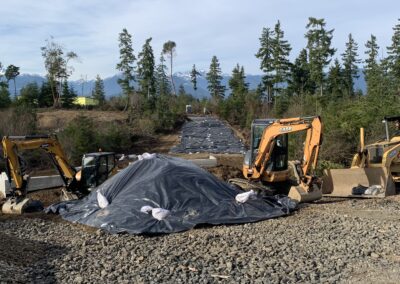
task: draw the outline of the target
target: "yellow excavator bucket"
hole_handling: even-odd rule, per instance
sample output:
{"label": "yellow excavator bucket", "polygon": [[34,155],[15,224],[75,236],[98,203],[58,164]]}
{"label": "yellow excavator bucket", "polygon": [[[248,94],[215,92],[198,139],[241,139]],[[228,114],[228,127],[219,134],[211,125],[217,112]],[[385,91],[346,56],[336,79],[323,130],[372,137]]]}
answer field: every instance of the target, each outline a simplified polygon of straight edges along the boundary
{"label": "yellow excavator bucket", "polygon": [[361,168],[339,169],[333,169],[325,170],[322,179],[322,191],[324,196],[341,197],[353,197],[376,198],[380,198],[396,194],[396,189],[391,175],[386,168],[382,167],[376,168]]}

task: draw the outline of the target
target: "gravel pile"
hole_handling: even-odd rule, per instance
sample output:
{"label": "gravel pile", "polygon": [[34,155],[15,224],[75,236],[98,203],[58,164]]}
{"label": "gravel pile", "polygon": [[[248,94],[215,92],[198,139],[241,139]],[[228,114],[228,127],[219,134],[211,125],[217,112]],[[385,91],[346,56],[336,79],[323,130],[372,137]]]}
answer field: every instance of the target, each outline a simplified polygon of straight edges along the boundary
{"label": "gravel pile", "polygon": [[191,117],[191,121],[187,121],[182,127],[182,132],[181,141],[179,145],[173,147],[170,151],[173,153],[196,153],[200,152],[215,153],[228,153],[232,154],[237,153],[245,153],[245,147],[241,140],[236,137],[233,132],[232,129],[219,120],[211,117]]}
{"label": "gravel pile", "polygon": [[79,225],[68,223],[55,216],[33,216],[16,217],[0,216],[0,282],[75,283],[101,283],[108,282],[131,283],[200,283],[212,283],[220,281],[224,283],[261,283],[266,282],[299,283],[334,283],[338,282],[373,283],[398,283],[400,279],[400,245],[398,241],[400,233],[400,198],[395,197],[384,200],[337,200],[325,199],[315,204],[304,206],[291,216],[244,225],[204,227],[181,233],[151,237],[127,235],[113,235]]}

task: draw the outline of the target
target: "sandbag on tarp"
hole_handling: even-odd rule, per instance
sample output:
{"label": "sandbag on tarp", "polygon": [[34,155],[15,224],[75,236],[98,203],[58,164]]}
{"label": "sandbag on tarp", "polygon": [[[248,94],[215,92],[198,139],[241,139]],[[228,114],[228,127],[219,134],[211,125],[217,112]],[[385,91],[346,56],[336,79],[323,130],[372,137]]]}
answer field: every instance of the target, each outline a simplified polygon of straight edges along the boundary
{"label": "sandbag on tarp", "polygon": [[286,197],[250,198],[244,203],[237,202],[234,197],[244,192],[220,180],[187,160],[160,155],[156,155],[137,161],[105,182],[85,198],[80,200],[63,202],[52,205],[45,210],[49,212],[58,213],[66,220],[104,229],[113,233],[125,232],[137,234],[142,233],[169,233],[182,231],[190,229],[199,224],[227,224],[253,222],[289,214],[291,210],[295,208],[295,203]]}

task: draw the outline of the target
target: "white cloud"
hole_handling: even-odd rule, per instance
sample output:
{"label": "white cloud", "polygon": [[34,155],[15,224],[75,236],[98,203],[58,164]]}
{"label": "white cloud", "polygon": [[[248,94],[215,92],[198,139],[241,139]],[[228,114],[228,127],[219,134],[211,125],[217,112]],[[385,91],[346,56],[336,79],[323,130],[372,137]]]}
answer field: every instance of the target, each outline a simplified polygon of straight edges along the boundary
{"label": "white cloud", "polygon": [[132,35],[136,53],[140,50],[146,38],[153,37],[152,43],[157,58],[165,41],[172,40],[177,43],[177,56],[175,62],[175,71],[190,70],[193,63],[201,69],[207,69],[212,56],[216,55],[219,59],[224,72],[229,73],[236,63],[243,65],[248,73],[259,73],[259,62],[254,56],[259,46],[258,39],[263,27],[273,27],[279,18],[286,37],[292,45],[293,49],[291,57],[293,60],[306,43],[304,38],[305,28],[309,16],[326,18],[327,28],[335,28],[333,44],[338,50],[336,56],[340,56],[350,31],[359,44],[359,54],[363,56],[364,44],[372,32],[378,37],[378,43],[383,47],[389,45],[393,27],[397,22],[400,1],[380,1],[379,5],[372,5],[362,0],[348,1],[343,0],[337,1],[255,0],[251,1],[227,0],[186,1],[182,0],[125,0],[109,1],[91,0],[81,1],[77,0],[33,1],[16,0],[4,2],[0,7],[0,61],[4,64],[14,64],[21,67],[22,72],[44,74],[43,61],[40,54],[40,47],[44,45],[45,39],[52,36],[68,50],[74,50],[80,57],[83,63],[75,63],[74,79],[84,74],[93,79],[97,73],[104,77],[116,74],[115,67],[118,60],[118,34],[125,26]]}

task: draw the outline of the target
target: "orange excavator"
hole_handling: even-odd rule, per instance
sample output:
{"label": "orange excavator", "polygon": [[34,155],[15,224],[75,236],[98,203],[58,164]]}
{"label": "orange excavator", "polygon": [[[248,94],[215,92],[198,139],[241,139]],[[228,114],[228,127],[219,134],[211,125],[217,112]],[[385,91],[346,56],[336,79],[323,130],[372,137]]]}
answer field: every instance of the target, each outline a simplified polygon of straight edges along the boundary
{"label": "orange excavator", "polygon": [[[320,148],[322,141],[322,136],[323,126],[320,117],[315,116],[313,117],[302,117],[282,119],[258,119],[253,121],[252,125],[250,150],[246,154],[243,166],[243,174],[246,180],[240,179],[231,179],[230,182],[247,190],[251,189],[264,190],[272,194],[283,193],[288,194],[289,197],[299,202],[308,202],[322,198],[321,184],[319,179],[313,174],[316,168]],[[288,134],[306,131],[306,136],[304,144],[303,157],[301,161],[293,162],[288,162]]]}

